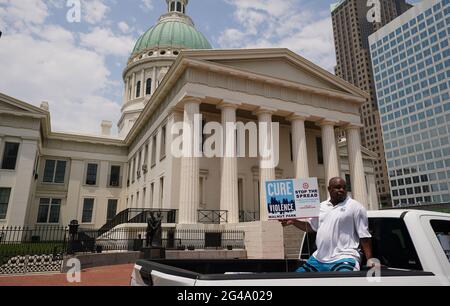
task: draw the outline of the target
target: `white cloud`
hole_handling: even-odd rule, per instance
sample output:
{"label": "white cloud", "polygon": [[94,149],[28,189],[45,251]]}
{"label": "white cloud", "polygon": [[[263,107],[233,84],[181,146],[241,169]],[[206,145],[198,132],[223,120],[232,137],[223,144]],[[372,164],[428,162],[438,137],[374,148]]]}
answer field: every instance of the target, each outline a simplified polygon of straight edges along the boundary
{"label": "white cloud", "polygon": [[132,47],[135,41],[134,37],[121,35],[116,35],[109,29],[96,27],[90,33],[84,34],[80,34],[81,45],[93,49],[97,52],[104,55],[110,55],[125,56],[129,55]]}
{"label": "white cloud", "polygon": [[224,30],[217,39],[221,48],[288,48],[332,72],[336,63],[332,25],[331,17],[312,17],[320,14],[302,9],[303,5],[299,5],[298,0],[273,1],[269,0],[225,0],[230,4],[235,7],[234,16],[239,26]]}
{"label": "white cloud", "polygon": [[107,14],[110,10],[110,8],[105,4],[105,0],[85,0],[82,2],[83,20],[91,24],[97,24],[101,22],[106,18]]}
{"label": "white cloud", "polygon": [[153,0],[141,0],[141,4],[140,6],[143,10],[148,12],[149,11],[153,10],[154,8],[153,4]]}
{"label": "white cloud", "polygon": [[[108,18],[109,6],[116,0],[82,0],[82,21],[95,27],[83,26],[81,32],[72,32],[68,30],[70,25],[64,23],[60,25],[52,24],[49,17],[55,14],[66,13],[65,1],[57,0],[0,0],[0,26],[4,34],[0,42],[0,69],[9,73],[0,73],[0,92],[7,94],[38,106],[43,101],[49,101],[52,121],[52,130],[59,131],[99,134],[101,120],[118,121],[121,113],[120,109],[122,100],[123,85],[121,79],[111,80],[111,72],[124,64],[136,39],[131,35],[136,29],[124,21],[114,23]],[[151,9],[151,1],[144,1],[147,9]]]}
{"label": "white cloud", "polygon": [[[9,73],[0,73],[0,91],[38,106],[41,101],[49,101],[52,117],[52,124],[55,130],[97,133],[102,119],[117,120],[121,110],[119,105],[102,97],[103,93],[111,87],[108,78],[110,74],[101,55],[71,44],[70,40],[64,39],[60,42],[39,40],[23,33],[2,38],[2,46],[0,50],[0,67]],[[48,31],[59,31],[54,28]]]}
{"label": "white cloud", "polygon": [[127,23],[122,21],[118,23],[118,27],[122,33],[127,34],[133,31],[132,27],[131,29],[130,27]]}
{"label": "white cloud", "polygon": [[0,0],[0,25],[5,31],[3,32],[8,32],[14,29],[19,30],[24,30],[28,27],[43,24],[46,19],[49,15],[49,9],[45,2],[41,0],[23,0],[19,1],[15,0]]}
{"label": "white cloud", "polygon": [[[114,35],[110,29],[96,27],[86,33],[71,32],[61,26],[49,23],[47,18],[53,13],[52,9],[62,9],[61,1],[45,0],[0,0],[0,26],[5,30],[0,41],[0,70],[8,73],[0,73],[0,92],[39,106],[42,101],[49,101],[53,130],[96,134],[100,133],[100,124],[102,120],[118,121],[120,114],[121,95],[122,87],[121,81],[110,81],[111,74],[107,64],[107,56],[123,57],[128,53],[133,40],[130,36]],[[81,3],[98,10],[94,15],[87,11],[90,22],[105,20],[108,9],[102,1],[90,0]],[[118,97],[119,102],[105,97]]]}

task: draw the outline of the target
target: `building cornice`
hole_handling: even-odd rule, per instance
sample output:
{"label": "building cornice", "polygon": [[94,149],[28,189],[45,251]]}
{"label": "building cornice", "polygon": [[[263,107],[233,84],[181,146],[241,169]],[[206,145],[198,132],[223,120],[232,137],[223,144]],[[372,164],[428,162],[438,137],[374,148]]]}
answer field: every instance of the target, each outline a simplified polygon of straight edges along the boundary
{"label": "building cornice", "polygon": [[365,98],[356,97],[350,94],[344,94],[338,91],[331,90],[298,83],[269,76],[246,71],[233,67],[231,67],[220,64],[190,59],[186,59],[188,66],[215,72],[222,72],[222,73],[251,80],[258,81],[282,87],[293,88],[305,92],[330,98],[330,97],[361,104],[366,102]]}
{"label": "building cornice", "polygon": [[105,145],[111,145],[121,147],[128,147],[123,140],[114,138],[107,138],[90,135],[73,134],[65,133],[51,132],[47,137],[47,139],[52,140],[70,141],[72,142],[87,143]]}
{"label": "building cornice", "polygon": [[[162,82],[145,107],[142,113],[126,137],[125,142],[128,146],[132,143],[139,133],[140,129],[146,124],[147,119],[159,105],[170,91],[187,68],[190,67],[213,71],[220,72],[230,75],[239,76],[253,80],[257,80],[275,85],[296,89],[318,95],[340,99],[357,104],[362,104],[366,102],[369,97],[369,94],[337,77],[314,64],[306,60],[287,49],[250,49],[248,50],[206,50],[182,51],[175,62],[171,67]],[[208,60],[256,59],[262,59],[265,58],[285,58],[293,62],[312,73],[330,82],[336,86],[348,92],[348,94],[329,89],[325,89],[271,77],[208,61]]]}
{"label": "building cornice", "polygon": [[[362,98],[361,100],[365,100],[370,98],[370,95],[366,92],[331,73],[288,49],[284,48],[269,48],[267,49],[242,49],[204,50],[184,50],[181,52],[179,57],[196,59],[197,58],[203,61],[226,60],[230,60],[237,59],[241,60],[256,59],[270,59],[283,58],[301,67],[311,73],[329,82],[342,89]],[[306,87],[316,88],[312,86],[306,86]],[[276,80],[281,80],[277,78]]]}

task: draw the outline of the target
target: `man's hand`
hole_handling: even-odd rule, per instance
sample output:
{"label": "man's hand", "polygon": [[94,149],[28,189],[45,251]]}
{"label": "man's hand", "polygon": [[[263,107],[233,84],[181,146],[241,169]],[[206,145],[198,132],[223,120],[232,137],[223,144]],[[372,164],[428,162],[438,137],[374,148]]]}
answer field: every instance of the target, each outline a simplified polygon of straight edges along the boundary
{"label": "man's hand", "polygon": [[383,267],[378,259],[374,258],[370,258],[367,262],[366,266],[369,268],[373,268],[380,269]]}
{"label": "man's hand", "polygon": [[303,221],[299,220],[280,220],[281,223],[283,227],[284,227],[292,225],[296,227],[302,231],[310,233],[314,231],[312,229],[308,222]]}
{"label": "man's hand", "polygon": [[281,223],[283,227],[292,226],[290,225],[295,225],[295,220],[280,220]]}

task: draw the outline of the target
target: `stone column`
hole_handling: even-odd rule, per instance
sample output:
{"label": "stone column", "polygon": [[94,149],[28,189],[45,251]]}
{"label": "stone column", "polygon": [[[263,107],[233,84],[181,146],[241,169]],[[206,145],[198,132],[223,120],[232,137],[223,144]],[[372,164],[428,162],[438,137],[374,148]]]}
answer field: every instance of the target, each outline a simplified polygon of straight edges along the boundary
{"label": "stone column", "polygon": [[130,79],[128,76],[125,81],[125,91],[124,100],[125,98],[124,104],[128,102],[130,99],[129,94],[130,90],[129,92],[130,86]]}
{"label": "stone column", "polygon": [[295,114],[288,119],[292,122],[292,133],[293,151],[294,163],[296,178],[309,178],[309,169],[306,138],[305,124],[306,116]]}
{"label": "stone column", "polygon": [[200,109],[201,99],[190,99],[185,101],[184,110],[183,150],[183,156],[181,159],[180,187],[179,224],[196,224],[198,219],[199,200],[199,158],[195,156],[195,145],[199,140],[195,141],[194,128],[195,122],[194,117],[200,113],[199,107]]}
{"label": "stone column", "polygon": [[377,189],[376,187],[375,174],[371,173],[372,174],[367,175],[368,198],[369,205],[368,209],[374,211],[376,211],[380,209],[379,204]]}
{"label": "stone column", "polygon": [[[171,153],[167,152],[167,168],[166,172],[171,175],[168,175],[168,179],[165,187],[169,190],[180,190],[180,180],[181,158],[177,158],[172,152],[172,144],[176,139],[179,135],[172,134],[172,129],[174,125],[184,121],[184,113],[183,109],[171,108],[169,111],[167,129],[167,137],[169,146],[168,146]],[[179,192],[166,192],[167,198],[167,203],[169,203],[171,209],[178,209],[179,197]],[[151,184],[149,184],[149,191],[151,188]]]}
{"label": "stone column", "polygon": [[338,160],[336,140],[334,128],[335,126],[335,122],[329,121],[323,121],[318,124],[322,127],[323,154],[324,156],[325,177],[327,187],[330,180],[335,177],[340,177],[339,164]]}
{"label": "stone column", "polygon": [[[271,159],[262,156],[260,151],[260,221],[268,221],[268,215],[266,199],[266,182],[269,181],[275,180],[275,167],[269,167],[267,162]],[[265,148],[271,150],[272,148],[273,139],[271,123],[272,123],[272,117],[273,111],[267,110],[262,109],[257,112],[258,118],[260,124],[259,129],[259,139],[260,143],[259,145],[260,149]]]}
{"label": "stone column", "polygon": [[[239,211],[238,188],[238,173],[236,147],[236,112],[237,106],[232,104],[223,104],[218,107],[222,110],[222,125],[224,129],[224,156],[222,157],[221,178],[221,186],[220,209],[228,212],[228,223],[236,224],[239,223]],[[231,125],[226,125],[231,123]]]}
{"label": "stone column", "polygon": [[362,155],[361,146],[360,126],[354,125],[350,125],[346,127],[348,154],[350,170],[352,189],[353,198],[364,205],[368,210],[368,202],[367,191],[363,161]]}

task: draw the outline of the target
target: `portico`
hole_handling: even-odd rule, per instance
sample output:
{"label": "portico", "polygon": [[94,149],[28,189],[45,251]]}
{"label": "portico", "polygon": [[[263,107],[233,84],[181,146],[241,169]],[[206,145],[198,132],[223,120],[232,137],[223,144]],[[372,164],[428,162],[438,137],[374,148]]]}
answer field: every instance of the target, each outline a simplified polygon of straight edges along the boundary
{"label": "portico", "polygon": [[[366,184],[364,163],[361,148],[359,107],[365,100],[365,94],[357,89],[308,62],[300,62],[292,52],[285,50],[278,50],[280,64],[287,60],[295,62],[298,72],[305,73],[305,66],[313,70],[309,72],[310,81],[305,78],[309,75],[303,75],[304,83],[298,83],[294,86],[292,81],[277,79],[276,83],[267,84],[271,77],[254,73],[258,61],[263,60],[260,55],[250,51],[248,55],[255,56],[255,67],[247,66],[245,70],[236,68],[231,63],[226,69],[216,63],[230,56],[229,51],[205,51],[192,53],[186,52],[186,60],[183,73],[185,83],[177,95],[172,96],[171,106],[184,110],[183,120],[186,126],[194,126],[193,118],[199,115],[221,123],[224,128],[223,143],[225,156],[208,161],[203,157],[181,157],[179,191],[179,219],[181,224],[194,224],[198,222],[196,212],[199,208],[201,199],[200,172],[219,172],[213,177],[208,177],[206,182],[212,187],[207,192],[218,191],[207,208],[228,212],[227,222],[233,224],[239,223],[239,204],[243,187],[239,185],[240,177],[250,177],[250,168],[257,169],[259,180],[258,188],[259,220],[266,221],[265,181],[277,179],[276,171],[282,172],[281,178],[295,178],[318,177],[324,188],[332,177],[343,176],[338,153],[337,128],[346,130],[348,158],[353,197],[368,207],[368,188]],[[274,156],[265,156],[238,158],[236,154],[236,132],[226,131],[226,123],[254,122],[258,129],[258,139],[259,147],[272,149],[275,144],[273,139],[278,139],[280,152],[279,162],[271,166],[270,160]],[[310,144],[320,137],[323,156],[323,164],[316,162],[318,154]],[[188,141],[185,147],[191,149],[201,144],[194,143],[195,138],[183,134],[183,140]],[[287,158],[283,149],[290,146],[292,153],[292,159]],[[280,123],[280,131],[274,131],[271,123]],[[322,197],[327,197],[327,191],[322,188]],[[311,82],[324,87],[318,87],[306,84]],[[205,62],[198,53],[210,59]],[[255,92],[254,87],[259,87],[261,91]],[[217,165],[216,169],[210,168],[212,164]],[[221,84],[216,83],[218,79],[222,80]],[[236,91],[232,86],[241,88]]]}
{"label": "portico", "polygon": [[[326,183],[333,177],[341,176],[335,133],[336,128],[345,128],[347,133],[347,147],[349,154],[350,172],[353,196],[357,200],[367,206],[368,204],[367,192],[360,141],[360,125],[342,122],[338,123],[324,120],[316,120],[307,114],[300,115],[293,113],[287,118],[291,124],[293,159],[295,178],[310,178],[306,128],[304,123],[314,124],[320,127],[323,141],[324,163],[324,178]],[[229,153],[236,151],[236,133],[224,132],[224,150],[225,156],[221,157],[220,190],[220,211],[228,211],[228,223],[239,223],[238,157],[230,157]],[[191,224],[197,223],[195,212],[199,209],[200,196],[196,191],[200,190],[200,157],[182,157],[181,162],[181,170],[180,175],[181,181],[186,183],[180,185],[180,223]],[[190,99],[184,105],[184,123],[193,127],[193,117],[201,114],[200,109],[201,102],[198,98],[194,101]],[[235,104],[221,104],[219,107],[223,123],[237,123],[236,115],[240,107]],[[267,158],[259,156],[259,176],[260,186],[265,186],[265,182],[276,179],[275,172],[275,167],[262,166]],[[270,126],[262,131],[259,126],[258,134],[263,147],[271,147],[273,137],[281,137],[277,135],[273,135]],[[256,113],[259,123],[272,123],[273,114],[277,114],[280,110],[259,109]],[[260,221],[268,220],[265,211],[265,188],[260,188]],[[189,141],[186,145],[190,148],[195,148],[194,137],[184,137],[184,140]]]}

